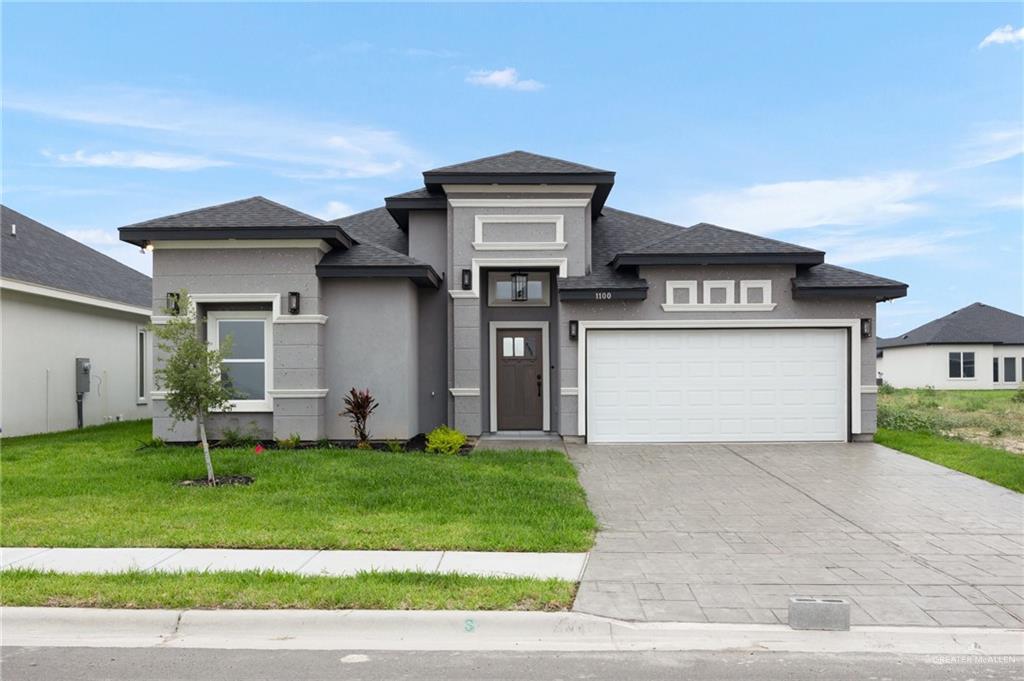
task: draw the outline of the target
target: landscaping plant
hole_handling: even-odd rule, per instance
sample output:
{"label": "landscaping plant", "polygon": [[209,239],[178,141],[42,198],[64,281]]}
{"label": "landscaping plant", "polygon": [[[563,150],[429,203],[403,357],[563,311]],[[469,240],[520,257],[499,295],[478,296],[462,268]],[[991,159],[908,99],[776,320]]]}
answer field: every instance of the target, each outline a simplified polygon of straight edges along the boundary
{"label": "landscaping plant", "polygon": [[427,435],[426,442],[426,451],[430,453],[441,454],[449,454],[454,455],[459,454],[467,439],[465,435],[459,431],[446,425],[441,425],[434,429]]}
{"label": "landscaping plant", "polygon": [[152,332],[158,340],[157,347],[165,356],[164,364],[153,371],[157,387],[166,391],[166,407],[175,422],[197,420],[209,484],[216,484],[206,432],[206,417],[210,410],[228,411],[233,394],[230,381],[220,375],[221,363],[230,347],[230,337],[218,348],[210,348],[200,336],[197,321],[186,290],[179,292],[178,312],[164,310],[168,317],[165,323],[152,326]]}
{"label": "landscaping plant", "polygon": [[339,415],[347,415],[353,425],[353,430],[357,440],[357,449],[370,449],[369,440],[370,436],[367,428],[367,422],[370,416],[379,405],[373,397],[368,389],[358,390],[353,387],[344,399],[345,408]]}

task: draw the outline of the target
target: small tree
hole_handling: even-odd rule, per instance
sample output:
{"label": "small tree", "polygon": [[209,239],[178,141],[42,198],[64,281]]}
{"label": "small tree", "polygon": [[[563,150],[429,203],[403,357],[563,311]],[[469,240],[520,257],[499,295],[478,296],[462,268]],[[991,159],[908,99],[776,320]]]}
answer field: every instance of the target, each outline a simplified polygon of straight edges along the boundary
{"label": "small tree", "polygon": [[357,447],[361,449],[369,448],[369,434],[367,428],[368,418],[379,405],[373,397],[368,389],[360,391],[353,387],[344,399],[345,408],[339,415],[348,416],[353,425],[353,429],[357,439]]}
{"label": "small tree", "polygon": [[169,317],[165,324],[152,326],[153,332],[158,340],[157,347],[166,356],[163,365],[154,371],[154,379],[158,387],[166,391],[166,405],[175,423],[195,419],[198,425],[203,448],[208,480],[211,485],[216,483],[206,432],[206,418],[209,410],[229,410],[233,393],[228,379],[221,376],[221,363],[230,349],[230,338],[219,348],[210,348],[200,337],[198,323],[187,292],[183,290],[178,293],[177,310],[164,310]]}

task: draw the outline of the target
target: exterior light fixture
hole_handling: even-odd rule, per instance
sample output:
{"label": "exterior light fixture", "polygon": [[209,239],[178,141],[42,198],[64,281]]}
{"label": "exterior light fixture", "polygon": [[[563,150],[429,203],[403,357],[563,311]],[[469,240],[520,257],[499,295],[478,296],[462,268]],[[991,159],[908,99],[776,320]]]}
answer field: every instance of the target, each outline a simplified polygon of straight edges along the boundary
{"label": "exterior light fixture", "polygon": [[523,302],[528,300],[528,275],[524,272],[511,273],[512,295],[512,301]]}
{"label": "exterior light fixture", "polygon": [[144,251],[147,252],[151,252],[154,250],[154,246],[152,242],[147,242],[144,247]]}
{"label": "exterior light fixture", "polygon": [[870,338],[873,334],[873,320],[870,318],[861,318],[861,334],[862,338]]}
{"label": "exterior light fixture", "polygon": [[472,269],[462,269],[461,274],[461,286],[463,290],[472,290]]}
{"label": "exterior light fixture", "polygon": [[293,291],[288,293],[288,312],[293,315],[298,314],[300,309],[300,293]]}
{"label": "exterior light fixture", "polygon": [[166,295],[165,307],[171,314],[176,315],[180,313],[180,293],[176,292],[168,292]]}
{"label": "exterior light fixture", "polygon": [[569,336],[570,340],[578,340],[579,324],[578,320],[569,320]]}

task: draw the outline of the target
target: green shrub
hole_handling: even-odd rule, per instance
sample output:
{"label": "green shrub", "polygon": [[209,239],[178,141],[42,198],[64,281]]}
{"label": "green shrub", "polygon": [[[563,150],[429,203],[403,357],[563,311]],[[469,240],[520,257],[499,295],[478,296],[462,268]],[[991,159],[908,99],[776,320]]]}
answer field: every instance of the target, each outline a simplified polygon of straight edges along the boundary
{"label": "green shrub", "polygon": [[466,443],[467,439],[465,435],[459,431],[442,424],[436,428],[427,435],[427,441],[426,448],[427,452],[438,454],[448,454],[455,455],[460,453],[462,446]]}
{"label": "green shrub", "polygon": [[939,433],[941,429],[941,423],[935,415],[920,412],[901,406],[884,403],[878,403],[877,421],[878,427],[893,430],[928,433],[935,434]]}
{"label": "green shrub", "polygon": [[254,447],[258,440],[255,436],[243,434],[241,430],[228,428],[224,430],[221,437],[217,443],[217,447],[228,448],[249,448]]}
{"label": "green shrub", "polygon": [[289,450],[297,449],[301,443],[301,438],[299,434],[295,433],[286,438],[279,438],[277,442],[278,449]]}
{"label": "green shrub", "polygon": [[1014,393],[1010,398],[1012,402],[1019,403],[1024,403],[1024,382]]}
{"label": "green shrub", "polygon": [[324,449],[331,449],[333,446],[330,440],[326,438],[322,438],[316,441],[317,448]]}
{"label": "green shrub", "polygon": [[393,453],[403,453],[405,450],[405,445],[403,441],[399,440],[388,440],[385,444],[388,452]]}
{"label": "green shrub", "polygon": [[896,389],[892,385],[888,383],[883,381],[878,388],[878,395],[890,395],[895,393]]}

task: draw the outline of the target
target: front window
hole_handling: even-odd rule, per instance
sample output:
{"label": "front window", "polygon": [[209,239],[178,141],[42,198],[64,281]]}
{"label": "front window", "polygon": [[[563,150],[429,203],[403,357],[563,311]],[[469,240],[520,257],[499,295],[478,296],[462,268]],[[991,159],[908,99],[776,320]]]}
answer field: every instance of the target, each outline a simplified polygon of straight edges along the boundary
{"label": "front window", "polygon": [[1016,358],[1012,357],[1004,357],[1003,378],[1004,382],[1012,383],[1017,381],[1016,362]]}
{"label": "front window", "polygon": [[493,272],[488,275],[489,279],[489,306],[546,306],[550,304],[550,275],[546,272]]}
{"label": "front window", "polygon": [[234,407],[242,409],[256,409],[269,408],[268,391],[271,377],[269,317],[264,312],[228,312],[218,311],[209,313],[209,342],[227,350],[221,366],[222,379],[231,383]]}
{"label": "front window", "polygon": [[950,352],[948,356],[949,360],[949,378],[975,378],[975,354],[972,352]]}

